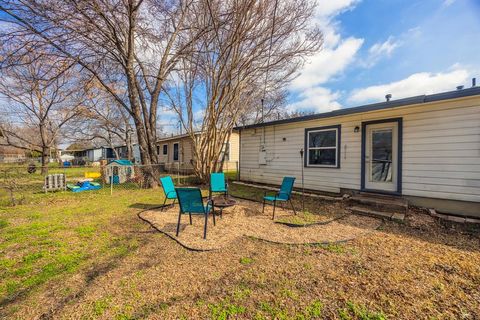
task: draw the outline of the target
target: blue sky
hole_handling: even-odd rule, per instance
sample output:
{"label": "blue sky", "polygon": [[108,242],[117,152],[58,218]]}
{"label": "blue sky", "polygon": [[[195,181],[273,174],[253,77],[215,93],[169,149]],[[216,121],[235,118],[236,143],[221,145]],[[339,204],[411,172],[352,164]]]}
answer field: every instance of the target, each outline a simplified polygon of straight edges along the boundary
{"label": "blue sky", "polygon": [[310,59],[290,88],[289,108],[293,110],[311,110],[319,112],[360,105],[384,100],[385,94],[391,93],[394,99],[415,95],[454,90],[457,85],[471,86],[471,77],[480,76],[480,0],[422,0],[417,1],[395,0],[320,0],[316,15],[316,22],[324,30],[325,41],[323,50]]}

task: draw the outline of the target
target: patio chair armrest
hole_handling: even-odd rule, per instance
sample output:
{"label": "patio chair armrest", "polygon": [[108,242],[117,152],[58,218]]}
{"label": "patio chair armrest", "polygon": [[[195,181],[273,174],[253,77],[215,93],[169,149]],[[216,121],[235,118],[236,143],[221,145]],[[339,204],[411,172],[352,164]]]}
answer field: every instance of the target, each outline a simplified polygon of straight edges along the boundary
{"label": "patio chair armrest", "polygon": [[213,210],[214,204],[214,200],[210,198],[210,199],[207,200],[206,207],[204,208],[208,208],[209,206],[209,204],[211,204],[210,206],[210,210]]}
{"label": "patio chair armrest", "polygon": [[170,191],[166,193],[167,198],[171,193],[172,193],[176,195],[176,192],[174,191]]}

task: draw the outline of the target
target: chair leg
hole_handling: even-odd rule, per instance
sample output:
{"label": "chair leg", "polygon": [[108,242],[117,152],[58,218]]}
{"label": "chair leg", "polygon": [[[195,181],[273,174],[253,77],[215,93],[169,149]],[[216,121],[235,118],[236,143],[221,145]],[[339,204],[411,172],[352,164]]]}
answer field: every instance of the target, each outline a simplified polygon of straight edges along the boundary
{"label": "chair leg", "polygon": [[180,225],[181,217],[181,211],[179,211],[178,221],[177,226],[176,235],[178,238]]}
{"label": "chair leg", "polygon": [[265,199],[263,199],[263,204],[262,213],[264,213],[265,205]]}
{"label": "chair leg", "polygon": [[161,211],[163,211],[165,208],[165,206],[167,199],[165,196],[164,202],[163,202]]}
{"label": "chair leg", "polygon": [[206,239],[207,230],[208,214],[207,212],[205,215],[204,233],[204,239]]}
{"label": "chair leg", "polygon": [[173,207],[175,205],[176,199],[174,198],[172,205]]}
{"label": "chair leg", "polygon": [[296,215],[296,211],[290,198],[289,201],[293,210],[295,215]]}
{"label": "chair leg", "polygon": [[272,220],[274,220],[275,216],[276,201],[274,199],[273,204],[273,213]]}
{"label": "chair leg", "polygon": [[192,225],[192,217],[190,211],[189,213],[190,225]]}
{"label": "chair leg", "polygon": [[216,221],[215,214],[214,210],[210,211],[212,212],[214,227],[216,225]]}

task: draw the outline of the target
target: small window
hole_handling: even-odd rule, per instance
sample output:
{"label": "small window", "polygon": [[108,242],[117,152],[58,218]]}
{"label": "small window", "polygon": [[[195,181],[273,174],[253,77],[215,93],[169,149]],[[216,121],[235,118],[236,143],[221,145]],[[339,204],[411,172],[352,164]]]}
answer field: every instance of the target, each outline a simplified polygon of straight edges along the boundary
{"label": "small window", "polygon": [[178,143],[174,143],[173,146],[173,161],[178,161],[179,159],[179,145]]}
{"label": "small window", "polygon": [[161,154],[160,153],[160,146],[157,146],[156,150],[157,148],[157,155]]}
{"label": "small window", "polygon": [[231,143],[227,142],[223,144],[221,158],[225,161],[229,161],[230,159],[230,144]]}
{"label": "small window", "polygon": [[336,168],[340,167],[340,150],[339,146],[340,134],[340,126],[334,126],[328,127],[306,129],[305,143],[306,147],[305,164],[308,167],[331,167]]}
{"label": "small window", "polygon": [[169,145],[165,144],[163,146],[163,155],[167,155],[168,153],[168,146]]}

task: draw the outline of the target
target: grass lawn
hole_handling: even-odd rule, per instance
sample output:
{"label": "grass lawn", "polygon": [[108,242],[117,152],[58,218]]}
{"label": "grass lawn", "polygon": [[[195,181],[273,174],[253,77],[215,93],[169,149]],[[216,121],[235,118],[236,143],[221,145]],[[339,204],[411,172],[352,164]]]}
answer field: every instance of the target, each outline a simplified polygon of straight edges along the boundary
{"label": "grass lawn", "polygon": [[[115,190],[113,197],[108,189],[76,194],[66,192],[36,195],[24,204],[13,207],[0,205],[0,318],[13,319],[49,318],[100,319],[230,319],[234,318],[255,319],[480,319],[480,239],[478,233],[468,234],[440,226],[425,215],[411,214],[403,225],[387,221],[379,231],[346,244],[323,246],[298,246],[276,245],[250,239],[243,239],[228,249],[203,253],[187,251],[170,239],[155,231],[136,216],[140,209],[163,203],[162,190]],[[309,199],[306,206],[310,213],[319,214],[340,210],[342,205]],[[261,197],[263,190],[231,184],[232,193],[246,197]]]}

